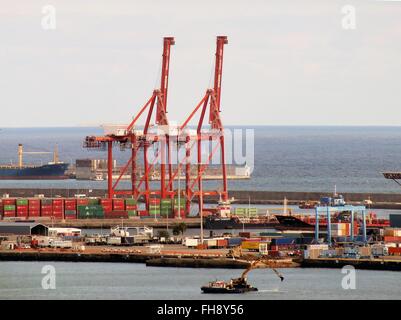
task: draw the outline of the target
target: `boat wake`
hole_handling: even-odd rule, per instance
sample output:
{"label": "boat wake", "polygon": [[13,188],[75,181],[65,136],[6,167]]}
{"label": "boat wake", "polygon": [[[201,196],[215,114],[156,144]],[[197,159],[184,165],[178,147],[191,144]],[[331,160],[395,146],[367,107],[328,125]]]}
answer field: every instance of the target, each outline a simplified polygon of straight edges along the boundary
{"label": "boat wake", "polygon": [[273,289],[264,289],[258,290],[257,294],[258,293],[286,293],[285,291],[281,291],[279,288],[275,288]]}

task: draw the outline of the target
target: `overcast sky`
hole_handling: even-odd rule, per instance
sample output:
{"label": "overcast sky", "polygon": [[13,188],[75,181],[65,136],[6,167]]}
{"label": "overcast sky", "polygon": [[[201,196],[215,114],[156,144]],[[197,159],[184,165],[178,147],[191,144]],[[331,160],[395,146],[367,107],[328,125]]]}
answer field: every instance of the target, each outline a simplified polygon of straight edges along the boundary
{"label": "overcast sky", "polygon": [[[159,81],[162,41],[162,36],[174,36],[177,41],[171,52],[171,71],[168,107],[170,120],[181,122],[201,98],[210,83],[216,35],[227,35],[229,40],[225,53],[222,95],[222,115],[224,124],[269,125],[401,125],[401,1],[382,2],[373,0],[357,1],[314,0],[278,1],[187,1],[115,1],[0,0],[0,127],[98,125],[104,123],[127,123],[144,102],[148,99]],[[44,30],[42,26],[42,7],[48,4],[56,8],[56,30]],[[356,11],[356,29],[343,29],[343,5],[353,5]]]}

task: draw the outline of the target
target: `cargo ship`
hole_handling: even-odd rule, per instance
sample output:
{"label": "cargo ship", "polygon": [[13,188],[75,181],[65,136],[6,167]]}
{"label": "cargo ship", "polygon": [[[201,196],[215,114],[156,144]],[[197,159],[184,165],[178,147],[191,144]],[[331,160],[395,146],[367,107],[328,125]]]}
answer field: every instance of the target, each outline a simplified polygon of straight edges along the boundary
{"label": "cargo ship", "polygon": [[275,228],[279,227],[279,223],[277,219],[273,216],[263,216],[248,218],[241,217],[235,216],[227,217],[223,217],[216,215],[208,215],[204,220],[204,225],[205,229],[210,230],[236,229],[258,229]]}
{"label": "cargo ship", "polygon": [[18,144],[18,165],[0,165],[0,179],[5,180],[33,180],[38,179],[47,180],[62,179],[66,179],[69,177],[65,174],[69,164],[58,161],[58,156],[57,147],[53,153],[53,162],[50,162],[44,165],[37,166],[35,165],[23,165],[23,153],[34,154],[39,154],[50,153],[48,152],[24,152],[22,144]]}
{"label": "cargo ship", "polygon": [[[315,229],[315,217],[311,215],[275,215],[281,227],[287,227],[311,230]],[[389,219],[378,218],[374,212],[369,212],[366,218],[366,225],[367,229],[376,229],[388,227],[391,225]],[[332,223],[342,222],[349,223],[351,219],[350,218],[350,213],[348,212],[335,213],[337,214],[332,215],[331,220]],[[320,217],[319,222],[319,229],[326,230],[327,226],[327,217]],[[357,221],[360,223],[362,221]]]}

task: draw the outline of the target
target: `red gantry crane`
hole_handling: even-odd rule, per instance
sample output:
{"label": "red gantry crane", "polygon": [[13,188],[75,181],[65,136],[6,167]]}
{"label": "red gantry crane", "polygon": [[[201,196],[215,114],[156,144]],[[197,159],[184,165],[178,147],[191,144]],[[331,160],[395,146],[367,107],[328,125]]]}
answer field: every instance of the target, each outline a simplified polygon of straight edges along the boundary
{"label": "red gantry crane", "polygon": [[[228,197],[225,153],[224,130],[220,115],[221,109],[221,91],[224,45],[228,43],[226,36],[218,36],[216,43],[214,82],[213,88],[207,89],[204,96],[181,126],[175,127],[169,124],[167,116],[167,105],[170,53],[171,46],[175,44],[174,37],[164,37],[163,56],[160,89],[154,90],[152,95],[136,115],[128,126],[115,128],[103,136],[87,136],[84,142],[84,148],[107,150],[108,158],[108,197],[112,198],[117,195],[129,195],[136,199],[143,197],[148,211],[150,206],[150,197],[154,196],[163,199],[172,199],[183,196],[185,200],[184,216],[188,215],[190,211],[190,205],[193,199],[197,197],[200,213],[203,209],[203,195],[220,195],[219,210],[230,210]],[[219,190],[203,190],[202,183],[202,175],[219,150],[222,171],[221,186]],[[113,181],[112,165],[113,161],[113,147],[117,143],[122,150],[131,149],[130,159],[123,166],[117,179]],[[150,190],[150,173],[159,163],[160,190]],[[119,182],[131,165],[131,190],[117,189]],[[180,179],[181,166],[185,166],[185,189],[182,191],[174,189],[174,182],[176,178]],[[173,142],[177,142],[177,165],[174,171],[172,167],[171,148]],[[211,151],[202,160],[202,142],[216,143]],[[191,150],[196,146],[196,174],[191,173]],[[143,156],[144,173],[139,179],[137,162],[141,152]],[[198,112],[201,112],[195,130],[189,128],[190,123]],[[138,130],[138,119],[147,112],[146,119],[142,130]],[[157,151],[152,161],[149,158],[148,150],[152,145],[157,147]],[[180,145],[185,145],[185,156],[183,160],[178,159]],[[208,113],[209,128],[205,128],[204,121]],[[178,204],[178,218],[181,216],[180,204]],[[153,124],[152,118],[156,106],[156,113]]]}
{"label": "red gantry crane", "polygon": [[[167,103],[170,57],[170,52],[171,46],[175,44],[174,37],[165,37],[163,41],[163,50],[160,88],[154,90],[150,98],[135,116],[128,126],[116,128],[108,132],[103,136],[87,136],[84,142],[84,148],[107,149],[108,159],[108,197],[112,198],[116,195],[130,195],[136,199],[144,195],[147,210],[149,210],[149,200],[151,194],[159,194],[163,198],[172,194],[172,187],[168,190],[166,185],[171,185],[166,179],[166,163],[168,163],[169,179],[172,173],[171,160],[170,142],[168,129],[169,125],[167,117]],[[156,158],[160,158],[160,190],[155,191],[150,189],[150,179],[149,174],[156,161],[151,164],[148,158],[148,153],[149,147],[156,143],[160,143],[160,152],[157,153]],[[130,148],[131,152],[130,158],[123,167],[116,181],[113,181],[112,162],[113,164],[113,145],[118,144],[122,150]],[[131,165],[131,190],[124,190],[118,189],[119,182],[128,169]],[[144,174],[137,182],[137,162],[141,150],[143,156]],[[145,114],[147,115],[143,126],[143,130],[138,130],[138,119]],[[149,129],[155,124],[161,130],[167,130],[164,135]],[[154,111],[156,105],[156,111],[154,124],[151,124]]]}
{"label": "red gantry crane", "polygon": [[[201,212],[203,205],[203,195],[218,195],[221,197],[220,206],[220,210],[230,210],[228,197],[225,153],[224,130],[220,115],[221,109],[221,90],[224,46],[228,41],[226,36],[218,36],[216,43],[215,65],[214,76],[214,87],[207,90],[204,96],[181,126],[179,128],[179,141],[185,144],[185,158],[179,162],[177,170],[171,178],[170,183],[172,182],[182,166],[185,166],[185,190],[182,192],[186,200],[185,209],[185,215],[188,215],[190,211],[190,203],[194,197],[198,197],[199,212]],[[221,186],[221,190],[203,190],[202,183],[202,175],[209,165],[213,157],[220,150],[220,164],[222,172]],[[196,158],[197,172],[196,176],[191,175],[191,150],[196,144]],[[210,152],[204,154],[203,160],[202,158],[202,141],[217,142]],[[200,110],[200,115],[197,124],[195,132],[189,128],[189,123],[195,116]],[[208,118],[209,128],[204,127],[205,118],[208,110]]]}

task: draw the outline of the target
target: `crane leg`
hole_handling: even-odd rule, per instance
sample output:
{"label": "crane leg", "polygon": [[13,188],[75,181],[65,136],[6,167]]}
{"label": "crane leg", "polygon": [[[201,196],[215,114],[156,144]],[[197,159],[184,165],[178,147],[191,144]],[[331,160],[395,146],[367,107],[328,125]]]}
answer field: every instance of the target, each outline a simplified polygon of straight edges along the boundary
{"label": "crane leg", "polygon": [[284,280],[284,276],[274,268],[271,269],[275,272],[274,273],[281,279],[282,282]]}

